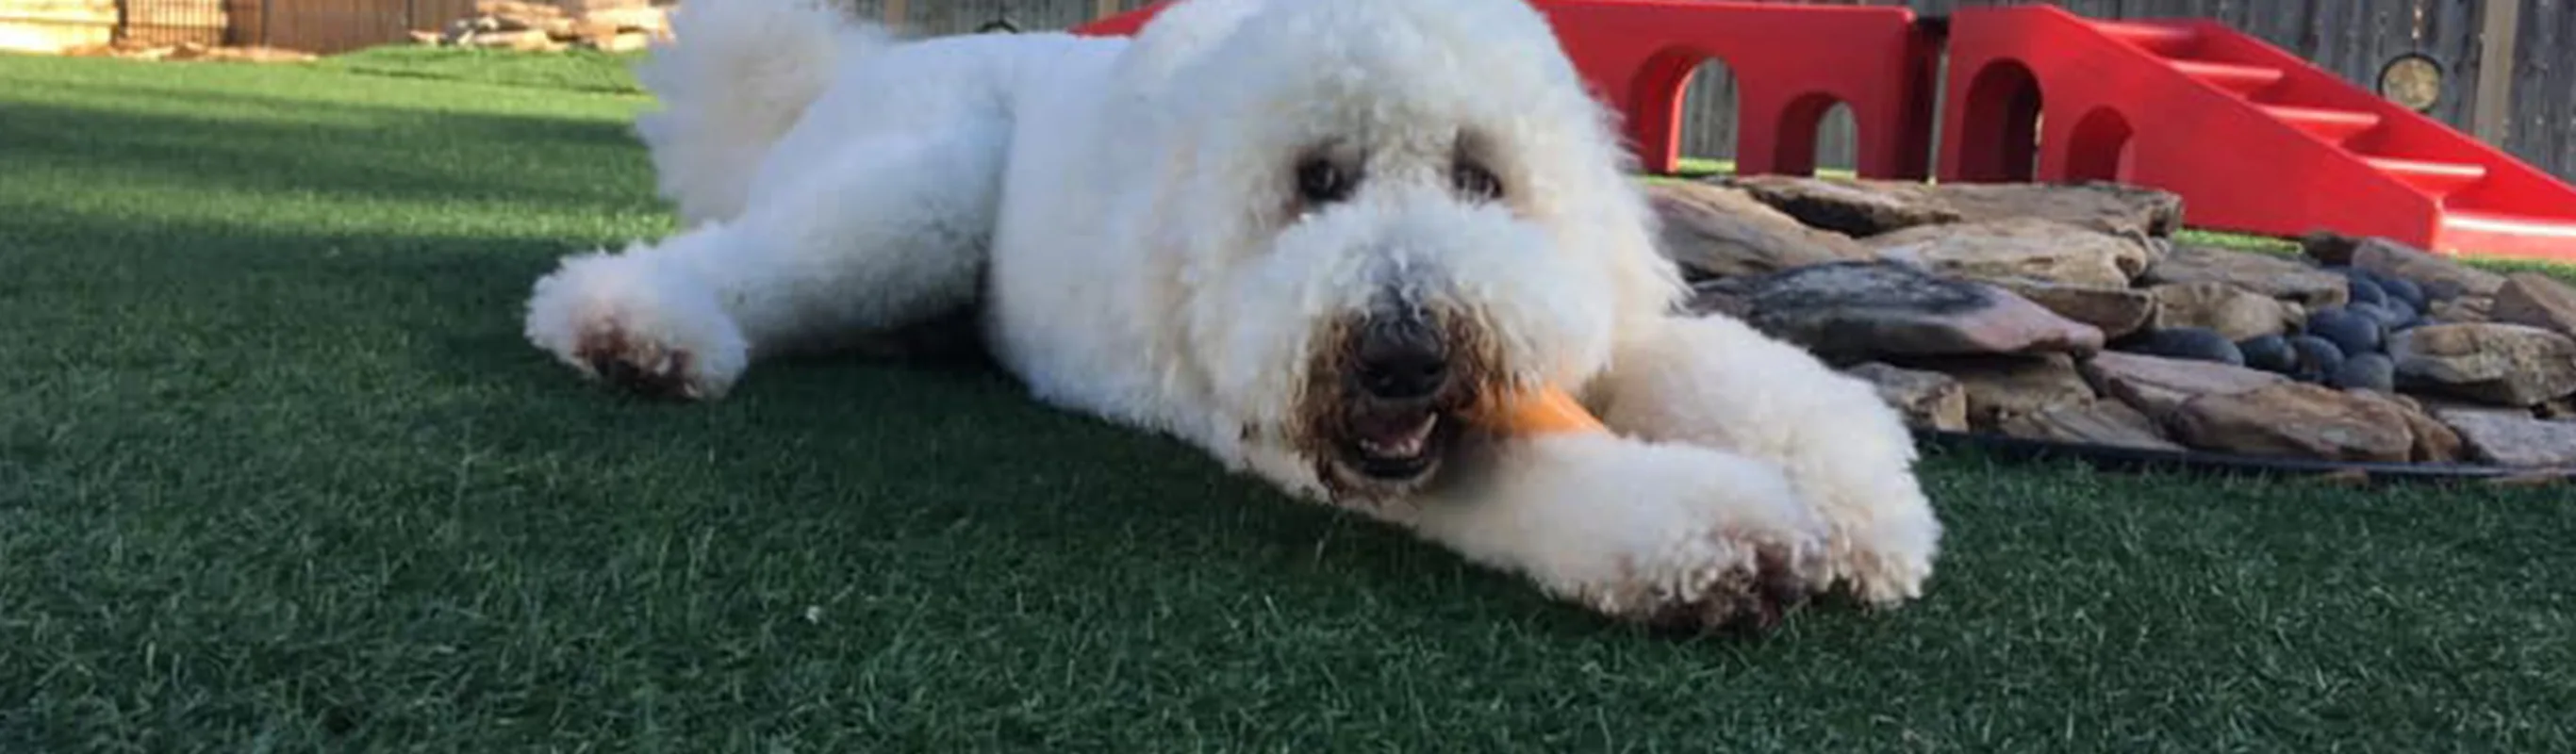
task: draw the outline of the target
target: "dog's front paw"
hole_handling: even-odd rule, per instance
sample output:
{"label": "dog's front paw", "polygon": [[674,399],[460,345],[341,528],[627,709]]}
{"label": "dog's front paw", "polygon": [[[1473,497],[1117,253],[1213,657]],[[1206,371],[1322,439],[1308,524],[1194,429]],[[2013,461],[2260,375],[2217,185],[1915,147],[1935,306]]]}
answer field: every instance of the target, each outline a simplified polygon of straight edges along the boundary
{"label": "dog's front paw", "polygon": [[702,369],[697,351],[634,331],[622,317],[604,316],[584,323],[574,342],[570,360],[591,377],[645,396],[697,400],[717,398],[729,387],[725,378]]}
{"label": "dog's front paw", "polygon": [[1911,502],[1901,505],[1890,505],[1880,511],[1878,520],[1870,522],[1845,522],[1832,543],[1828,556],[1829,580],[1866,606],[1884,610],[1921,597],[1933,572],[1942,527],[1916,492]]}
{"label": "dog's front paw", "polygon": [[748,350],[739,331],[706,290],[685,279],[657,272],[649,258],[592,254],[567,259],[562,268],[538,281],[528,307],[525,334],[530,341],[586,376],[647,396],[707,401],[725,395],[744,366]]}
{"label": "dog's front paw", "polygon": [[1518,444],[1493,471],[1500,486],[1434,521],[1448,539],[1491,562],[1510,556],[1547,589],[1613,618],[1684,630],[1766,629],[1815,592],[1824,572],[1827,527],[1798,496],[1780,468],[1758,460],[1698,446],[1649,442],[1606,435],[1578,434],[1534,439]]}
{"label": "dog's front paw", "polygon": [[1812,594],[1823,542],[1816,532],[1805,527],[1725,526],[1696,530],[1685,526],[1686,535],[1658,551],[1631,554],[1623,560],[1617,577],[1588,591],[1584,600],[1606,614],[1663,629],[1683,631],[1740,630],[1754,632],[1768,631]]}

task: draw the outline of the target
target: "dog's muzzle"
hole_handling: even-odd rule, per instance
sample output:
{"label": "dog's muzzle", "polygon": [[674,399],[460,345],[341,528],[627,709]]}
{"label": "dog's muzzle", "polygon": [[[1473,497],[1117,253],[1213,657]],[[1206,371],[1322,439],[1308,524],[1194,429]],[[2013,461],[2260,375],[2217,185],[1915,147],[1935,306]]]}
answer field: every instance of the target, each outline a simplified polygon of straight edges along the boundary
{"label": "dog's muzzle", "polygon": [[1416,314],[1399,314],[1365,320],[1355,351],[1351,377],[1357,381],[1361,393],[1371,400],[1392,404],[1427,401],[1445,391],[1449,380],[1449,352],[1442,334],[1427,317]]}
{"label": "dog's muzzle", "polygon": [[1435,317],[1417,310],[1399,309],[1377,313],[1363,319],[1353,333],[1342,377],[1345,383],[1342,427],[1346,433],[1341,453],[1351,470],[1379,482],[1406,482],[1426,476],[1437,463],[1455,429],[1450,412],[1460,403],[1462,366],[1456,362],[1457,349]]}

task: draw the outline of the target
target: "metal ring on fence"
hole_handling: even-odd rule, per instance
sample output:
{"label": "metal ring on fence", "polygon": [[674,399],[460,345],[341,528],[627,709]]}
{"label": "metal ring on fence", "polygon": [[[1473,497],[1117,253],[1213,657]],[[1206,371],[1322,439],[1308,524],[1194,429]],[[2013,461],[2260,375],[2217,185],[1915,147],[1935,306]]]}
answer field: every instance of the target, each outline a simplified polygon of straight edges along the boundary
{"label": "metal ring on fence", "polygon": [[2442,98],[2446,71],[2440,61],[2429,55],[2419,52],[2409,52],[2397,56],[2382,66],[2377,77],[2377,93],[2400,105],[2419,112],[2429,112]]}

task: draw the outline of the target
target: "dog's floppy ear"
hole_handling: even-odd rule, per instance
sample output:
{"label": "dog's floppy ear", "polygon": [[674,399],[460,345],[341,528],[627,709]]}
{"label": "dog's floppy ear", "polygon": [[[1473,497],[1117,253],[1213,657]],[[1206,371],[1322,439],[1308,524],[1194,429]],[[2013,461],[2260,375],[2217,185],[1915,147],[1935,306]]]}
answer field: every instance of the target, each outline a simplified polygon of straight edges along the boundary
{"label": "dog's floppy ear", "polygon": [[1131,216],[1142,226],[1129,229],[1128,235],[1145,245],[1149,267],[1168,277],[1152,290],[1164,299],[1156,302],[1169,312],[1185,304],[1186,290],[1181,281],[1206,263],[1201,252],[1213,232],[1237,232],[1232,230],[1212,231],[1210,225],[1235,222],[1229,213],[1207,213],[1202,202],[1193,199],[1205,178],[1197,174],[1198,135],[1167,127],[1154,129],[1152,146],[1138,150],[1157,177],[1146,184],[1152,189],[1145,201],[1147,209]]}
{"label": "dog's floppy ear", "polygon": [[[1210,346],[1222,341],[1234,298],[1223,289],[1235,279],[1231,269],[1244,249],[1251,247],[1263,217],[1239,203],[1255,178],[1241,173],[1221,152],[1211,161],[1207,140],[1211,134],[1169,125],[1153,129],[1151,145],[1134,151],[1154,174],[1143,210],[1128,215],[1137,225],[1122,233],[1144,247],[1145,267],[1155,278],[1147,289],[1147,310],[1173,314],[1156,333],[1158,358],[1191,361],[1219,352]],[[1209,378],[1210,364],[1167,363],[1163,379]]]}
{"label": "dog's floppy ear", "polygon": [[1616,282],[1622,322],[1670,315],[1689,292],[1680,269],[1661,246],[1661,217],[1653,208],[1634,157],[1622,144],[1614,112],[1587,97],[1591,117],[1577,126],[1577,137],[1569,140],[1580,153],[1562,167],[1561,179],[1568,183],[1560,194],[1565,204],[1558,212],[1567,237],[1560,240],[1579,253],[1598,254]]}
{"label": "dog's floppy ear", "polygon": [[1249,248],[1261,225],[1276,221],[1263,198],[1246,194],[1260,194],[1261,179],[1270,172],[1240,155],[1212,152],[1207,141],[1211,135],[1186,128],[1158,128],[1149,159],[1158,176],[1148,211],[1142,214],[1149,227],[1139,229],[1161,268],[1192,277],[1215,273],[1217,267],[1230,263],[1237,250]]}

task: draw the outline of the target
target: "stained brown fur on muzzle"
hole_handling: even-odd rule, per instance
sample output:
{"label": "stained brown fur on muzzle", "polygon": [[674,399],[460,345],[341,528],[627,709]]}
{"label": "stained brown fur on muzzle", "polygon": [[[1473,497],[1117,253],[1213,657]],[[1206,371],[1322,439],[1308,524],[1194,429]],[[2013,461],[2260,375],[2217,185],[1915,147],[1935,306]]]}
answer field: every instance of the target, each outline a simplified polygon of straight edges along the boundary
{"label": "stained brown fur on muzzle", "polygon": [[[1467,424],[1458,418],[1484,397],[1502,389],[1497,347],[1477,318],[1467,311],[1434,307],[1378,306],[1368,312],[1337,318],[1327,325],[1308,366],[1291,441],[1313,463],[1319,478],[1336,499],[1379,499],[1406,490],[1430,477]],[[1420,478],[1372,481],[1356,468],[1352,450],[1363,441],[1426,420],[1435,422],[1427,466]]]}

